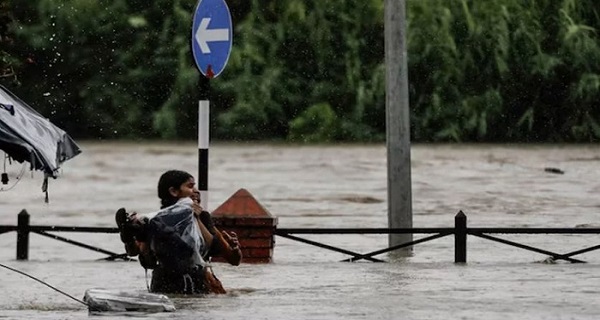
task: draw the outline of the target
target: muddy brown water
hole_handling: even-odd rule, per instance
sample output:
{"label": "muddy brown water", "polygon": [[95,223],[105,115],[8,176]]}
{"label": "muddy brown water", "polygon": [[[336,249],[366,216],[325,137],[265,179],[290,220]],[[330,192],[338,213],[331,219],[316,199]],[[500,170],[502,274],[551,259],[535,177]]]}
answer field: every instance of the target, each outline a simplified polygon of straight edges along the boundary
{"label": "muddy brown water", "polygon": [[[468,237],[468,264],[454,265],[453,237],[447,237],[415,246],[412,256],[401,258],[385,255],[377,256],[389,263],[340,263],[345,255],[277,237],[273,264],[243,264],[238,267],[215,263],[215,271],[230,291],[228,295],[173,299],[179,311],[171,314],[124,314],[103,316],[113,319],[427,319],[597,319],[600,315],[600,250],[578,256],[586,264],[544,263],[546,256],[473,237]],[[452,227],[456,213],[461,210],[467,214],[470,226],[493,227],[600,227],[600,148],[596,145],[413,145],[412,150],[412,195],[415,227]],[[260,144],[213,144],[210,150],[209,197],[208,209],[214,209],[240,188],[247,188],[279,221],[279,227],[387,227],[386,149],[384,145],[295,146]],[[31,215],[31,223],[45,225],[114,226],[113,213],[121,206],[141,212],[157,210],[156,181],[163,171],[175,168],[197,173],[197,146],[192,143],[119,143],[83,142],[83,154],[64,164],[61,177],[50,181],[48,205],[41,190],[42,175],[28,172],[11,191],[0,192],[0,225],[16,225],[18,212],[25,208]],[[80,299],[87,288],[101,287],[128,290],[146,290],[144,270],[135,262],[113,262],[97,261],[104,255],[37,235],[30,235],[30,261],[15,261],[16,233],[0,234],[0,262],[33,275]],[[0,319],[78,319],[91,317],[84,306],[16,273],[0,268]],[[565,253],[598,244],[600,235],[511,235],[504,238],[553,251]],[[307,238],[357,252],[368,252],[387,247],[387,235],[308,235]],[[113,251],[123,251],[117,235],[60,233],[65,236]]]}

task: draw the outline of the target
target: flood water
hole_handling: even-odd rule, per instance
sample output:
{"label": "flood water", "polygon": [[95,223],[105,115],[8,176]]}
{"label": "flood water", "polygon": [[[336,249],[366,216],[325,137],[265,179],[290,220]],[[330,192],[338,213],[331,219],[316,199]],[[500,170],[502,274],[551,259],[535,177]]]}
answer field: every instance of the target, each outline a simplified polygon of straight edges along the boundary
{"label": "flood water", "polygon": [[[388,263],[338,262],[349,256],[278,237],[272,264],[243,264],[237,267],[215,263],[214,270],[229,291],[228,295],[173,299],[178,310],[169,314],[134,314],[88,315],[86,307],[26,277],[0,267],[0,319],[76,319],[100,317],[112,319],[456,319],[596,319],[600,318],[600,250],[576,256],[588,264],[546,263],[544,255],[469,236],[467,264],[454,264],[453,235],[414,246],[412,257],[376,256]],[[470,227],[600,227],[600,148],[596,145],[414,145],[412,149],[413,225],[417,227],[451,227],[459,209],[467,215]],[[212,144],[210,151],[208,209],[214,209],[239,189],[244,187],[279,220],[279,228],[387,227],[387,178],[385,145],[295,146],[258,144]],[[21,210],[27,208],[33,225],[114,226],[114,213],[120,206],[143,213],[157,210],[156,183],[162,171],[177,168],[197,174],[197,146],[193,143],[115,143],[81,142],[83,153],[65,164],[60,178],[49,181],[49,205],[41,192],[42,174],[28,172],[11,191],[0,192],[0,225],[14,225]],[[0,234],[0,263],[21,270],[81,299],[86,289],[98,287],[142,291],[147,288],[144,272],[137,262],[99,262],[105,255],[34,234],[30,236],[29,261],[15,261],[16,232]],[[504,238],[562,254],[599,244],[600,235],[497,235]],[[387,235],[308,235],[303,237],[364,254],[387,246]],[[117,234],[62,233],[58,234],[115,252],[124,252]],[[561,169],[565,174],[546,172],[545,168]]]}

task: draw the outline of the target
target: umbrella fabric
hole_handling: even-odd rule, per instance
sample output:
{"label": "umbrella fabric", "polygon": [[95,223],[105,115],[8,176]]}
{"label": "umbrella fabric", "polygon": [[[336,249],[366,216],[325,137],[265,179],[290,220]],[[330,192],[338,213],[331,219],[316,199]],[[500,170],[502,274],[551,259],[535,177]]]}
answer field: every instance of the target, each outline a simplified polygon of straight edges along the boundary
{"label": "umbrella fabric", "polygon": [[46,177],[56,178],[61,164],[65,161],[72,158],[81,152],[80,148],[67,133],[53,124],[0,84],[0,150],[2,150],[13,159],[19,162],[29,161],[31,170],[40,170],[44,172]]}

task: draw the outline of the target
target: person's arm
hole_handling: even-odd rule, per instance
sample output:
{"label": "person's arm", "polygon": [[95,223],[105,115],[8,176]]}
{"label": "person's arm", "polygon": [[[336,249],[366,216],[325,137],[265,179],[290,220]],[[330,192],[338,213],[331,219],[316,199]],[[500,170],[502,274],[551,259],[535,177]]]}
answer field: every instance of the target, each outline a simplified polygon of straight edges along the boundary
{"label": "person's arm", "polygon": [[234,232],[228,233],[224,231],[220,231],[214,227],[215,237],[218,241],[222,248],[221,255],[226,261],[232,265],[236,266],[240,264],[242,259],[242,254],[237,236]]}
{"label": "person's arm", "polygon": [[210,254],[214,256],[221,256],[229,263],[236,266],[240,264],[242,259],[242,254],[237,236],[234,232],[228,233],[224,231],[219,231],[215,226],[210,213],[206,211],[202,211],[198,216],[198,218],[201,222],[213,236],[213,245],[209,248],[211,248]]}
{"label": "person's arm", "polygon": [[213,236],[209,230],[200,217],[203,211],[201,206],[197,203],[195,203],[191,206],[194,212],[194,216],[196,221],[200,229],[202,237],[203,237],[206,242],[207,248],[211,248],[213,244],[214,237]]}

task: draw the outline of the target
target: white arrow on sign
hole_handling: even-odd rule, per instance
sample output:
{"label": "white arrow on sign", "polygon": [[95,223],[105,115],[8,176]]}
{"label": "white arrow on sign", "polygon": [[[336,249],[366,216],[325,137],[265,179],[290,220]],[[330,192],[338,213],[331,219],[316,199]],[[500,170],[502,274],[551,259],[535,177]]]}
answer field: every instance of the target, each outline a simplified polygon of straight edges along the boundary
{"label": "white arrow on sign", "polygon": [[208,26],[212,18],[203,18],[200,23],[199,27],[195,35],[195,38],[203,54],[207,54],[211,53],[208,42],[222,41],[229,41],[229,29],[226,28],[222,29],[208,29]]}

